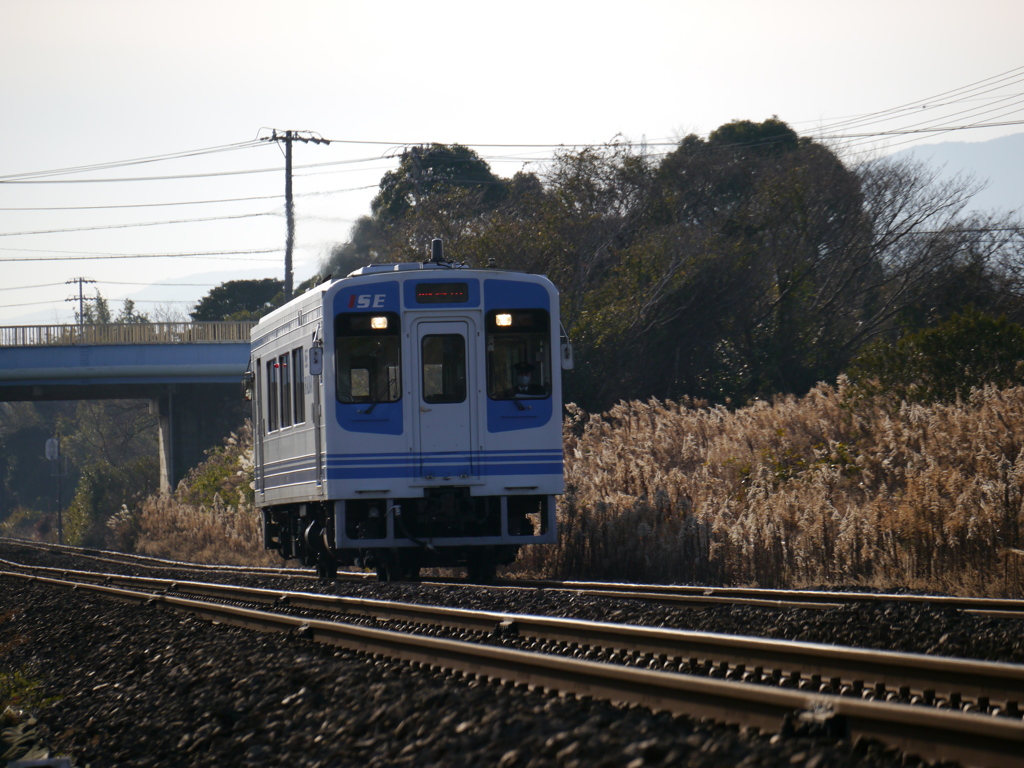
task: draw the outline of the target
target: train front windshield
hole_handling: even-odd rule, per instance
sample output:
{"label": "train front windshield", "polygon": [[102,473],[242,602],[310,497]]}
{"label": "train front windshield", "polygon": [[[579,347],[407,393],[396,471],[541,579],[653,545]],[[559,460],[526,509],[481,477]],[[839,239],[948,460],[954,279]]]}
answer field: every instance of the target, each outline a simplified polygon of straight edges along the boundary
{"label": "train front windshield", "polygon": [[487,368],[488,394],[492,399],[501,400],[551,397],[550,319],[547,311],[534,309],[496,310],[487,313],[486,321],[487,339]]}
{"label": "train front windshield", "polygon": [[399,400],[401,391],[401,344],[399,316],[395,313],[379,312],[375,313],[348,313],[337,315],[335,322],[337,377],[337,399],[344,403],[363,403],[394,402]]}

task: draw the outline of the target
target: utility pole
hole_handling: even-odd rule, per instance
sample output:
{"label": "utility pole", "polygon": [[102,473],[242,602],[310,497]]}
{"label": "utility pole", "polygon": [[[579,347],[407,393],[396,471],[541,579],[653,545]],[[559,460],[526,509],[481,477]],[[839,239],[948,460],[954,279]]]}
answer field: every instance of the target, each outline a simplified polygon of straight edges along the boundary
{"label": "utility pole", "polygon": [[79,308],[78,317],[78,323],[81,327],[84,317],[84,283],[95,283],[95,280],[82,277],[78,277],[66,281],[66,284],[78,283],[79,289],[77,298],[73,296],[66,299],[66,301],[78,301]]}
{"label": "utility pole", "polygon": [[62,455],[60,446],[61,442],[61,436],[58,428],[56,437],[46,440],[45,449],[46,458],[52,462],[55,469],[57,496],[58,544],[63,544],[63,527],[62,508],[61,485],[61,463]]}
{"label": "utility pole", "polygon": [[311,142],[317,144],[330,144],[329,140],[324,139],[317,133],[310,131],[287,130],[280,132],[276,129],[272,129],[272,134],[268,137],[260,137],[261,141],[283,142],[285,149],[285,203],[287,234],[286,239],[284,286],[284,299],[286,303],[292,298],[293,286],[292,259],[295,231],[293,198],[292,189],[292,142],[299,141],[306,143]]}

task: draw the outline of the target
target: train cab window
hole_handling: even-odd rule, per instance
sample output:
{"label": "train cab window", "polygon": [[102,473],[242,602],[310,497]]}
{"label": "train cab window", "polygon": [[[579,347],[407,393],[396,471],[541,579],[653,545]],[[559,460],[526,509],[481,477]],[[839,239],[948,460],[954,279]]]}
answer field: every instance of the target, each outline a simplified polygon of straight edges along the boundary
{"label": "train cab window", "polygon": [[268,360],[266,365],[267,371],[267,420],[266,425],[268,433],[278,428],[278,363],[276,359]]}
{"label": "train cab window", "polygon": [[344,313],[337,315],[335,320],[337,399],[343,403],[374,403],[399,401],[401,395],[400,344],[400,322],[397,313],[380,312],[376,313]]}
{"label": "train cab window", "polygon": [[280,425],[282,428],[291,426],[292,420],[291,385],[290,354],[286,353],[278,358],[278,369],[280,385]]}
{"label": "train cab window", "polygon": [[290,353],[292,358],[293,390],[294,418],[294,423],[299,424],[305,422],[305,401],[303,364],[304,360],[303,352],[303,348],[297,348]]}
{"label": "train cab window", "polygon": [[422,392],[423,400],[428,403],[459,403],[465,401],[467,392],[466,377],[466,347],[464,337],[460,334],[438,334],[424,336],[422,340]]}
{"label": "train cab window", "polygon": [[535,309],[491,310],[486,316],[487,372],[488,395],[494,400],[550,397],[552,388],[551,379],[550,324],[547,311]]}

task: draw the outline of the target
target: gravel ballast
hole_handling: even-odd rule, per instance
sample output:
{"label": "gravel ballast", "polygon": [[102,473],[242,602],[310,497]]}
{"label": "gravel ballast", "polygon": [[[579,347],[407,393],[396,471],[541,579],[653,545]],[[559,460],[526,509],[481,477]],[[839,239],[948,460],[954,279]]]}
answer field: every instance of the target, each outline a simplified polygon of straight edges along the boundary
{"label": "gravel ballast", "polygon": [[35,711],[52,753],[72,756],[77,766],[285,765],[290,766],[621,766],[666,765],[705,766],[895,766],[904,764],[899,754],[873,743],[837,741],[798,730],[776,738],[689,719],[458,678],[317,645],[295,635],[257,633],[197,620],[151,605],[132,606],[78,592],[2,578],[5,608],[0,633],[4,666],[40,683],[35,697],[57,699]]}
{"label": "gravel ballast", "polygon": [[[464,679],[321,646],[296,635],[255,633],[199,620],[153,605],[132,606],[80,592],[3,578],[0,635],[1,667],[39,685],[31,692],[32,708],[52,753],[72,756],[77,766],[275,765],[318,766],[376,765],[617,766],[880,766],[908,764],[905,757],[871,742],[851,743],[780,723],[782,734],[754,734],[710,723]],[[253,577],[247,581],[274,588],[301,589],[492,610],[544,614],[1021,662],[1023,622],[981,618],[946,609],[892,603],[814,611],[779,611],[753,607],[681,609],[636,601],[604,600],[554,591],[465,588],[454,585],[315,583]],[[28,563],[28,551],[0,547],[0,556]],[[133,570],[102,564],[102,570]],[[63,567],[87,567],[70,560]]]}

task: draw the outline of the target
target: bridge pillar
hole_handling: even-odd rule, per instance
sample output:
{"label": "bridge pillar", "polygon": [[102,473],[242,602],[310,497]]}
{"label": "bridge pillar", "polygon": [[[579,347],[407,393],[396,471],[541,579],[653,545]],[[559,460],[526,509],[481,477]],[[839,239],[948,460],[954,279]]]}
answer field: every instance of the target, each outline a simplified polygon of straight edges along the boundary
{"label": "bridge pillar", "polygon": [[233,430],[237,430],[246,417],[247,405],[241,398],[238,384],[179,384],[170,386],[151,401],[154,413],[158,416],[159,433],[160,493],[171,493],[188,472],[204,460],[206,450],[220,446],[223,439]]}
{"label": "bridge pillar", "polygon": [[158,425],[159,492],[163,495],[169,494],[173,491],[172,482],[174,475],[174,468],[171,426],[172,408],[173,404],[172,393],[166,392],[150,400],[150,412],[157,417]]}

